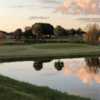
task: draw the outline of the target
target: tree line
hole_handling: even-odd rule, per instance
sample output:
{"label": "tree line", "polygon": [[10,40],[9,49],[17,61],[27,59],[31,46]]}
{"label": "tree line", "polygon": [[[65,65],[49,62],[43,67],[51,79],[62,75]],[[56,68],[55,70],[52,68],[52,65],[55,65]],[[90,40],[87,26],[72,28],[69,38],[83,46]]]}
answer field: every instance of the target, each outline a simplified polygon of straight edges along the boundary
{"label": "tree line", "polygon": [[21,38],[32,39],[42,39],[54,37],[61,37],[76,36],[74,35],[79,36],[81,36],[85,33],[81,28],[77,29],[70,29],[68,30],[59,25],[55,27],[52,25],[48,23],[36,23],[34,24],[30,27],[25,27],[24,31],[23,32],[21,28],[19,28],[12,32],[5,34],[7,35],[11,35],[12,37],[11,38],[18,40],[23,39]]}
{"label": "tree line", "polygon": [[22,39],[26,40],[30,39],[33,40],[37,40],[41,39],[41,40],[45,39],[60,38],[66,38],[73,37],[77,39],[79,37],[80,37],[86,41],[86,42],[91,43],[95,43],[99,41],[100,37],[100,29],[99,25],[95,24],[91,25],[88,25],[86,30],[85,31],[80,28],[76,29],[72,28],[73,29],[66,29],[59,25],[55,27],[52,25],[48,23],[37,23],[33,24],[33,25],[29,27],[25,27],[24,31],[23,32],[21,28],[19,28],[14,31],[9,33],[1,31],[0,32],[0,38],[5,37],[1,35],[1,33],[5,34],[7,36],[12,39],[16,40],[17,41],[24,40]]}

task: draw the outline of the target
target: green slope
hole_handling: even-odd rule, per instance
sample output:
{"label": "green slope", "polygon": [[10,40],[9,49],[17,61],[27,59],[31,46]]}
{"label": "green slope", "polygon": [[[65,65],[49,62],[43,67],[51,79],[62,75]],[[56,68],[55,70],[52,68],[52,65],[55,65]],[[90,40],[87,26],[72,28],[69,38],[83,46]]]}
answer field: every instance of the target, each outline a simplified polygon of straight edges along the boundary
{"label": "green slope", "polygon": [[0,76],[0,100],[88,100],[90,99],[85,99],[80,97],[74,96],[59,92],[55,90],[50,89],[46,87],[39,87],[29,84],[22,82],[16,81],[12,79],[2,76]]}

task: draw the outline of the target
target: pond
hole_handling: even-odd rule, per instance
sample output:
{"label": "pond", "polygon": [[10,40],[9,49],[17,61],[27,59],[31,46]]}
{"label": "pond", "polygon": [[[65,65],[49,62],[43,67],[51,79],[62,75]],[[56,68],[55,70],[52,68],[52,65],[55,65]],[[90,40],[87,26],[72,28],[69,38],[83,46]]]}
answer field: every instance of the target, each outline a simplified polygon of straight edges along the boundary
{"label": "pond", "polygon": [[100,100],[100,59],[97,57],[93,58],[79,58],[67,59],[53,60],[49,60],[31,61],[17,62],[1,63],[0,66],[0,74],[6,76],[8,76],[14,79],[30,83],[35,85],[42,86],[47,86],[53,89],[60,90],[58,91],[65,92],[71,94],[80,96],[84,97],[88,97],[92,99],[93,100]]}

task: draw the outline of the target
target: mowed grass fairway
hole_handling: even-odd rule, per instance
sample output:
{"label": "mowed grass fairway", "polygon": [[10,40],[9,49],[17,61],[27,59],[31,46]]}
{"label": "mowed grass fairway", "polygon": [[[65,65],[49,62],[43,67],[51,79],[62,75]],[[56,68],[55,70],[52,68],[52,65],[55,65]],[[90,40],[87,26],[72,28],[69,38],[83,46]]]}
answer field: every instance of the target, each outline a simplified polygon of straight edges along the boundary
{"label": "mowed grass fairway", "polygon": [[91,100],[89,99],[83,98],[75,96],[69,95],[66,93],[62,93],[55,90],[49,89],[51,88],[44,87],[40,87],[29,84],[22,82],[16,81],[12,79],[6,77],[0,76],[0,100]]}
{"label": "mowed grass fairway", "polygon": [[8,61],[12,60],[10,61],[15,60],[15,61],[18,60],[28,60],[33,59],[33,60],[37,59],[46,58],[52,58],[52,59],[56,58],[54,59],[59,58],[65,58],[80,57],[96,56],[100,56],[100,45],[96,46],[82,43],[40,43],[40,44],[18,45],[0,45],[0,61]]}

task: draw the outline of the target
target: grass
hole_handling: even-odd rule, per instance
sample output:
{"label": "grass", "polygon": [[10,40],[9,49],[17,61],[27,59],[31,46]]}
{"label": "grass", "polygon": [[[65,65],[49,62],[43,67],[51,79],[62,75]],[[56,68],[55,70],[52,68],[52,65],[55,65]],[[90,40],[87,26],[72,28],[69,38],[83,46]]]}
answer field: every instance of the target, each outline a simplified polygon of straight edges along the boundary
{"label": "grass", "polygon": [[24,60],[32,60],[49,58],[52,59],[65,58],[80,57],[96,56],[100,56],[100,45],[96,46],[91,45],[83,43],[40,43],[42,44],[36,43],[38,44],[22,45],[0,45],[0,61],[9,61]]}
{"label": "grass", "polygon": [[89,99],[83,98],[75,96],[69,95],[66,93],[62,93],[58,91],[50,89],[51,88],[45,87],[40,87],[29,84],[22,82],[17,81],[9,78],[8,77],[0,76],[0,100],[91,100]]}

